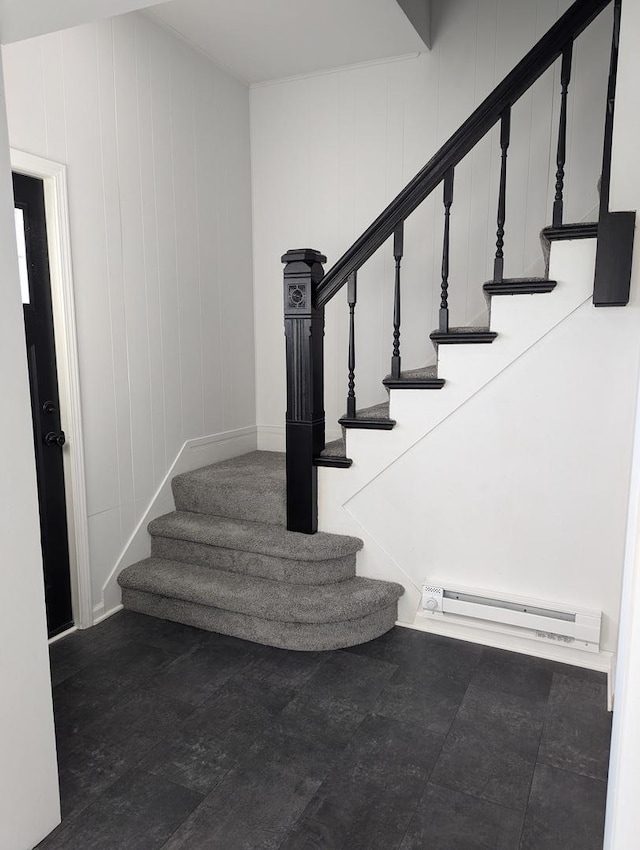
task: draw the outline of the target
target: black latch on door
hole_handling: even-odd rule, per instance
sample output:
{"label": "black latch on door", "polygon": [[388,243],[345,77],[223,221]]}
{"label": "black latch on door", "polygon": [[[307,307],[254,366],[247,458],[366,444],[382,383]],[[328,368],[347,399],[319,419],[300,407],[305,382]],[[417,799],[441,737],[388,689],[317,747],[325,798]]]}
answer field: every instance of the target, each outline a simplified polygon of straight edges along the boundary
{"label": "black latch on door", "polygon": [[57,433],[54,431],[49,431],[44,437],[44,443],[48,446],[57,446],[61,447],[65,445],[66,438],[63,430]]}

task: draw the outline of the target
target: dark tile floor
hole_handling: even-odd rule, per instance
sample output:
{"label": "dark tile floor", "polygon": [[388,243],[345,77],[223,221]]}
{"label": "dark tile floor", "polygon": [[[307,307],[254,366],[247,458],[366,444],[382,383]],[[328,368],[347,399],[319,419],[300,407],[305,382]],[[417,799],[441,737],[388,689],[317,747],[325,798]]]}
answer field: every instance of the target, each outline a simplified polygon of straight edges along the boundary
{"label": "dark tile floor", "polygon": [[601,850],[611,718],[607,711],[604,675],[399,628],[368,644],[338,652],[296,653],[273,649],[123,611],[95,628],[71,635],[50,647],[64,823],[39,846],[46,850],[386,850]]}

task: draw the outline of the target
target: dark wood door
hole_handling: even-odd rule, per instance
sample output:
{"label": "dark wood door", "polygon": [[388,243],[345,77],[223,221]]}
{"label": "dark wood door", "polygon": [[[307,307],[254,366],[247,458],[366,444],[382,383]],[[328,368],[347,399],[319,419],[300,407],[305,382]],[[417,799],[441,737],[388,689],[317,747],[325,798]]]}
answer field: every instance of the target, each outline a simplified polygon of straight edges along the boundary
{"label": "dark wood door", "polygon": [[64,435],[61,425],[48,254],[43,182],[39,179],[13,173],[14,200],[31,396],[43,559],[48,631],[50,638],[73,625],[71,598],[68,537],[63,460]]}

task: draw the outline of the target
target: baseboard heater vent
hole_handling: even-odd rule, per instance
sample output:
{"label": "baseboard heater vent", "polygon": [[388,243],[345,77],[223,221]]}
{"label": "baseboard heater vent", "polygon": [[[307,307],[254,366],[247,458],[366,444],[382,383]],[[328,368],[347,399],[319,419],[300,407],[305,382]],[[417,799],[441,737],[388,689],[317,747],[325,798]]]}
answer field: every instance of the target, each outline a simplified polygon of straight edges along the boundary
{"label": "baseboard heater vent", "polygon": [[573,648],[591,652],[599,652],[601,612],[580,608],[564,609],[556,603],[509,595],[495,595],[487,591],[461,587],[443,586],[428,581],[423,585],[421,606],[417,616],[426,618],[441,617],[452,622],[478,626],[496,632],[511,634],[543,642],[568,645]]}

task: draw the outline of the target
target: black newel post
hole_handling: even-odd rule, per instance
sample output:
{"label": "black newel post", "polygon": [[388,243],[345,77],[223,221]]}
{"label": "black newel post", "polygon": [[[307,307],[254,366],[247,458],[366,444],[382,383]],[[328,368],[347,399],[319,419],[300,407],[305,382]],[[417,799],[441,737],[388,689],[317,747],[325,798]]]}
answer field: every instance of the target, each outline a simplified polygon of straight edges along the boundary
{"label": "black newel post", "polygon": [[317,469],[312,461],[325,447],[325,426],[323,396],[323,358],[324,308],[315,307],[315,294],[324,274],[323,264],[327,258],[314,249],[289,250],[282,258],[284,268],[284,312],[286,347],[287,393],[286,434],[287,530],[311,534],[317,532]]}

